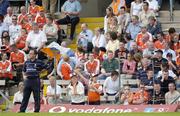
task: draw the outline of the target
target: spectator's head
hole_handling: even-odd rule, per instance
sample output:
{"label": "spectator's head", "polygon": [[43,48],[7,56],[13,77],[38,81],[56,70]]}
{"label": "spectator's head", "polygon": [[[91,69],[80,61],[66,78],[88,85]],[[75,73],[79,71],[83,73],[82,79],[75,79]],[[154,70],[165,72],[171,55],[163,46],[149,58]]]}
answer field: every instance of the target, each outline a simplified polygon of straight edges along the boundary
{"label": "spectator's head", "polygon": [[161,59],[163,54],[163,51],[159,49],[159,50],[156,51],[156,55],[158,59]]}
{"label": "spectator's head", "polygon": [[86,31],[88,27],[89,26],[85,23],[81,24],[81,27],[82,31]]}
{"label": "spectator's head", "polygon": [[8,60],[6,59],[8,58],[6,53],[2,53],[1,56],[2,61]]}
{"label": "spectator's head", "polygon": [[137,24],[139,20],[139,17],[136,15],[134,15],[134,17],[133,15],[131,19],[133,24]]}
{"label": "spectator's head", "polygon": [[9,46],[10,42],[9,44],[10,38],[10,36],[6,36],[8,37],[2,37],[2,45],[6,45]]}
{"label": "spectator's head", "polygon": [[97,77],[96,76],[92,76],[90,79],[91,82],[93,83],[97,83]]}
{"label": "spectator's head", "polygon": [[38,33],[39,31],[39,27],[37,23],[33,22],[32,25],[32,30],[35,32],[33,33]]}
{"label": "spectator's head", "polygon": [[176,31],[174,27],[170,27],[172,28],[169,28],[168,32],[170,36],[170,37],[174,37],[174,36],[176,32]]}
{"label": "spectator's head", "polygon": [[138,48],[137,43],[136,42],[132,42],[131,45],[131,50],[137,50]]}
{"label": "spectator's head", "polygon": [[18,49],[16,46],[16,44],[12,44],[10,47],[12,52],[13,52],[17,53]]}
{"label": "spectator's head", "polygon": [[4,17],[1,13],[0,15],[0,22],[1,24],[4,20]]}
{"label": "spectator's head", "polygon": [[141,62],[142,62],[142,64],[143,68],[147,69],[150,64],[150,60],[146,58],[143,58]]}
{"label": "spectator's head", "polygon": [[35,6],[35,2],[36,4],[35,0],[30,0],[30,4],[31,6]]}
{"label": "spectator's head", "polygon": [[28,22],[32,22],[33,21],[33,17],[32,14],[28,14]]}
{"label": "spectator's head", "polygon": [[165,70],[169,70],[169,66],[168,63],[162,63],[161,65],[161,69],[162,71]]}
{"label": "spectator's head", "polygon": [[156,36],[159,41],[163,41],[164,39],[164,33],[162,32],[157,33],[157,36]]}
{"label": "spectator's head", "polygon": [[110,49],[108,52],[107,50],[108,59],[110,60],[114,58],[114,55],[112,51]]}
{"label": "spectator's head", "polygon": [[106,12],[107,18],[110,17],[114,16],[113,10],[112,7],[108,7],[107,9],[106,7]]}
{"label": "spectator's head", "polygon": [[167,50],[170,48],[171,44],[172,43],[165,42],[164,45],[164,49]]}
{"label": "spectator's head", "polygon": [[55,83],[56,85],[55,81],[55,77],[54,76],[50,76],[49,79],[51,87],[55,87]]}
{"label": "spectator's head", "polygon": [[7,14],[12,15],[13,14],[13,10],[12,7],[8,7],[7,10]]}
{"label": "spectator's head", "polygon": [[119,50],[124,50],[125,48],[125,44],[123,42],[119,42]]}
{"label": "spectator's head", "polygon": [[124,91],[123,90],[124,94],[128,94],[130,92],[130,88],[129,84],[124,85],[124,89],[123,87]]}
{"label": "spectator's head", "polygon": [[118,23],[118,21],[116,17],[113,17],[111,23],[113,25],[117,25]]}
{"label": "spectator's head", "polygon": [[117,33],[113,31],[111,31],[110,33],[109,31],[110,39],[113,41],[117,39]]}
{"label": "spectator's head", "polygon": [[141,0],[135,0],[136,3],[141,3],[143,1]]}
{"label": "spectator's head", "polygon": [[180,38],[180,34],[178,33],[176,33],[173,39],[171,40],[175,43],[179,42]]}
{"label": "spectator's head", "polygon": [[66,55],[63,55],[63,58],[64,62],[69,62],[70,58]]}
{"label": "spectator's head", "polygon": [[168,79],[169,75],[169,71],[167,70],[163,70],[162,73],[163,78],[166,80]]}
{"label": "spectator's head", "polygon": [[29,52],[29,59],[33,61],[34,60],[35,60],[38,53],[36,49],[31,49]]}
{"label": "spectator's head", "polygon": [[132,53],[128,53],[127,56],[127,60],[131,61],[135,58],[134,57]]}
{"label": "spectator's head", "polygon": [[5,37],[9,37],[9,32],[7,31],[3,31],[1,36],[2,38]]}
{"label": "spectator's head", "polygon": [[116,81],[119,75],[120,74],[116,71],[112,71],[111,73],[111,77],[113,81]]}
{"label": "spectator's head", "polygon": [[173,55],[172,57],[172,53],[167,53],[166,57],[168,61],[169,59],[171,62]]}
{"label": "spectator's head", "polygon": [[148,11],[149,9],[149,3],[147,2],[143,2],[143,9],[144,11]]}
{"label": "spectator's head", "polygon": [[148,18],[149,22],[150,25],[154,25],[156,21],[156,18],[153,16],[151,16]]}
{"label": "spectator's head", "polygon": [[95,60],[94,59],[94,54],[93,53],[89,53],[89,55],[88,59],[91,61]]}
{"label": "spectator's head", "polygon": [[[109,39],[110,40],[112,40],[110,36],[110,31],[106,33],[105,32],[105,37],[108,44]],[[117,35],[117,34],[116,33],[116,35]]]}
{"label": "spectator's head", "polygon": [[154,50],[154,43],[149,41],[148,43],[147,41],[147,46],[149,50]]}
{"label": "spectator's head", "polygon": [[27,30],[24,28],[22,28],[21,31],[21,36],[26,36],[27,34]]}
{"label": "spectator's head", "polygon": [[141,53],[135,53],[134,56],[134,58],[136,62],[140,62],[142,60],[142,56]]}
{"label": "spectator's head", "polygon": [[41,17],[45,17],[45,15],[44,8],[39,6],[39,14]]}
{"label": "spectator's head", "polygon": [[78,82],[78,76],[76,74],[72,74],[71,77],[71,85],[76,85]]}
{"label": "spectator's head", "polygon": [[169,83],[168,86],[168,88],[170,92],[174,92],[176,88],[175,85],[175,83]]}
{"label": "spectator's head", "polygon": [[147,31],[147,26],[142,24],[141,25],[141,31],[142,33],[146,33]]}
{"label": "spectator's head", "polygon": [[154,90],[157,94],[158,93],[161,91],[161,87],[160,83],[156,82],[158,83],[154,83]]}
{"label": "spectator's head", "polygon": [[119,9],[121,10],[119,11],[121,15],[125,14],[126,13],[126,9],[125,6],[123,6]]}
{"label": "spectator's head", "polygon": [[101,29],[99,27],[95,28],[94,32],[95,30],[95,35],[98,36],[101,34]]}
{"label": "spectator's head", "polygon": [[140,91],[143,92],[145,89],[145,84],[141,82],[139,86]]}
{"label": "spectator's head", "polygon": [[19,91],[22,93],[24,89],[24,83],[22,82],[20,82],[18,86]]}
{"label": "spectator's head", "polygon": [[131,40],[132,40],[131,35],[131,34],[126,33],[124,37],[125,41],[128,42]]}
{"label": "spectator's head", "polygon": [[12,17],[12,22],[15,26],[17,23],[17,17],[18,16],[14,15]]}
{"label": "spectator's head", "polygon": [[52,16],[48,16],[46,19],[47,24],[50,25],[53,23],[53,17]]}
{"label": "spectator's head", "polygon": [[26,13],[26,7],[25,6],[21,6],[20,11],[24,16]]}
{"label": "spectator's head", "polygon": [[147,71],[147,73],[148,79],[152,79],[154,76],[154,72],[152,68],[148,68]]}

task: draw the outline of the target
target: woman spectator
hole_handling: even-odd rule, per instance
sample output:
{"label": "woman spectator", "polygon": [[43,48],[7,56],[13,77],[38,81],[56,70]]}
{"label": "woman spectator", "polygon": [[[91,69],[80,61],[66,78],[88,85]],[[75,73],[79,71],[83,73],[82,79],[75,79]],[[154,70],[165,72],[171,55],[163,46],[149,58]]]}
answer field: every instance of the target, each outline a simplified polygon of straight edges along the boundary
{"label": "woman spectator", "polygon": [[0,46],[2,46],[2,38],[7,37],[9,37],[9,32],[7,31],[3,31],[0,39]]}
{"label": "woman spectator", "polygon": [[95,35],[92,40],[92,43],[94,47],[99,47],[97,48],[104,47],[106,46],[106,42],[105,38],[103,34],[101,34],[101,31],[99,27],[98,26],[95,30]]}
{"label": "woman spectator", "polygon": [[71,77],[71,82],[69,86],[68,87],[69,95],[71,98],[71,104],[74,105],[84,105],[85,103],[84,86],[79,80],[78,82],[78,78],[77,75],[73,74]]}
{"label": "woman spectator", "polygon": [[113,17],[111,23],[109,24],[108,31],[110,31],[119,32],[116,34],[120,35],[121,33],[119,29],[119,27],[117,17]]}
{"label": "woman spectator", "polygon": [[21,28],[21,32],[20,36],[19,36],[15,39],[15,43],[18,49],[23,49],[25,47],[27,35],[27,31],[24,27],[22,30]]}
{"label": "woman spectator", "polygon": [[128,52],[127,58],[128,56],[127,60],[124,60],[122,71],[123,73],[132,75],[133,74],[135,73],[136,65],[136,63],[133,59],[133,55],[129,53]]}
{"label": "woman spectator", "polygon": [[109,6],[106,10],[106,16],[104,18],[104,28],[105,34],[108,30],[109,24],[111,23],[112,19],[115,15],[114,16],[113,9],[110,7]]}
{"label": "woman spectator", "polygon": [[120,103],[124,105],[127,105],[132,104],[133,96],[133,94],[130,90],[130,86],[129,85],[125,85],[123,89],[123,91],[120,97]]}
{"label": "woman spectator", "polygon": [[114,31],[110,32],[109,31],[110,39],[108,42],[106,46],[106,50],[109,51],[110,50],[114,52],[119,48],[119,39],[118,41],[116,32],[112,32]]}
{"label": "woman spectator", "polygon": [[133,16],[134,15],[138,16],[140,11],[142,10],[142,4],[143,6],[142,1],[143,0],[133,0],[135,1],[131,3],[130,13],[132,13],[129,15]]}

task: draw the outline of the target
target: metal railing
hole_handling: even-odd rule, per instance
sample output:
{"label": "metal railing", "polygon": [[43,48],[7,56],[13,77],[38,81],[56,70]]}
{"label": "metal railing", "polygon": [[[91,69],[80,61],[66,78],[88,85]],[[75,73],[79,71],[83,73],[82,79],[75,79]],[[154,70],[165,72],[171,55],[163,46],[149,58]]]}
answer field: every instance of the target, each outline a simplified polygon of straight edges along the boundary
{"label": "metal railing", "polygon": [[174,8],[174,0],[169,0],[170,8],[170,21],[174,21],[174,16],[173,12]]}

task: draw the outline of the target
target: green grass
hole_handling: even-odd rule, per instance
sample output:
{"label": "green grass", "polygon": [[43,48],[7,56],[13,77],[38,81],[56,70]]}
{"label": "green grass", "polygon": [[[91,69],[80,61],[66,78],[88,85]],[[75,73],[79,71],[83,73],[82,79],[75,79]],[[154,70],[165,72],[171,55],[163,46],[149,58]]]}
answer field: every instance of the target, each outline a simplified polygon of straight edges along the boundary
{"label": "green grass", "polygon": [[72,113],[74,114],[70,113],[0,113],[0,116],[180,116],[180,112],[176,112],[171,113],[125,113],[119,114],[121,113],[116,114],[112,113],[114,114],[92,114],[94,113],[89,114],[87,113],[88,114],[82,113]]}

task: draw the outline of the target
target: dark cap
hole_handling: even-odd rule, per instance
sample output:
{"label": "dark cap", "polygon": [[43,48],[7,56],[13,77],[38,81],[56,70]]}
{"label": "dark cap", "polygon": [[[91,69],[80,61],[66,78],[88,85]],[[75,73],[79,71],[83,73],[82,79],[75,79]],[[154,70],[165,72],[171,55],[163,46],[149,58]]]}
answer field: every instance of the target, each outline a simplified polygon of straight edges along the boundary
{"label": "dark cap", "polygon": [[160,50],[155,51],[162,54],[163,54],[163,51],[159,49]]}

